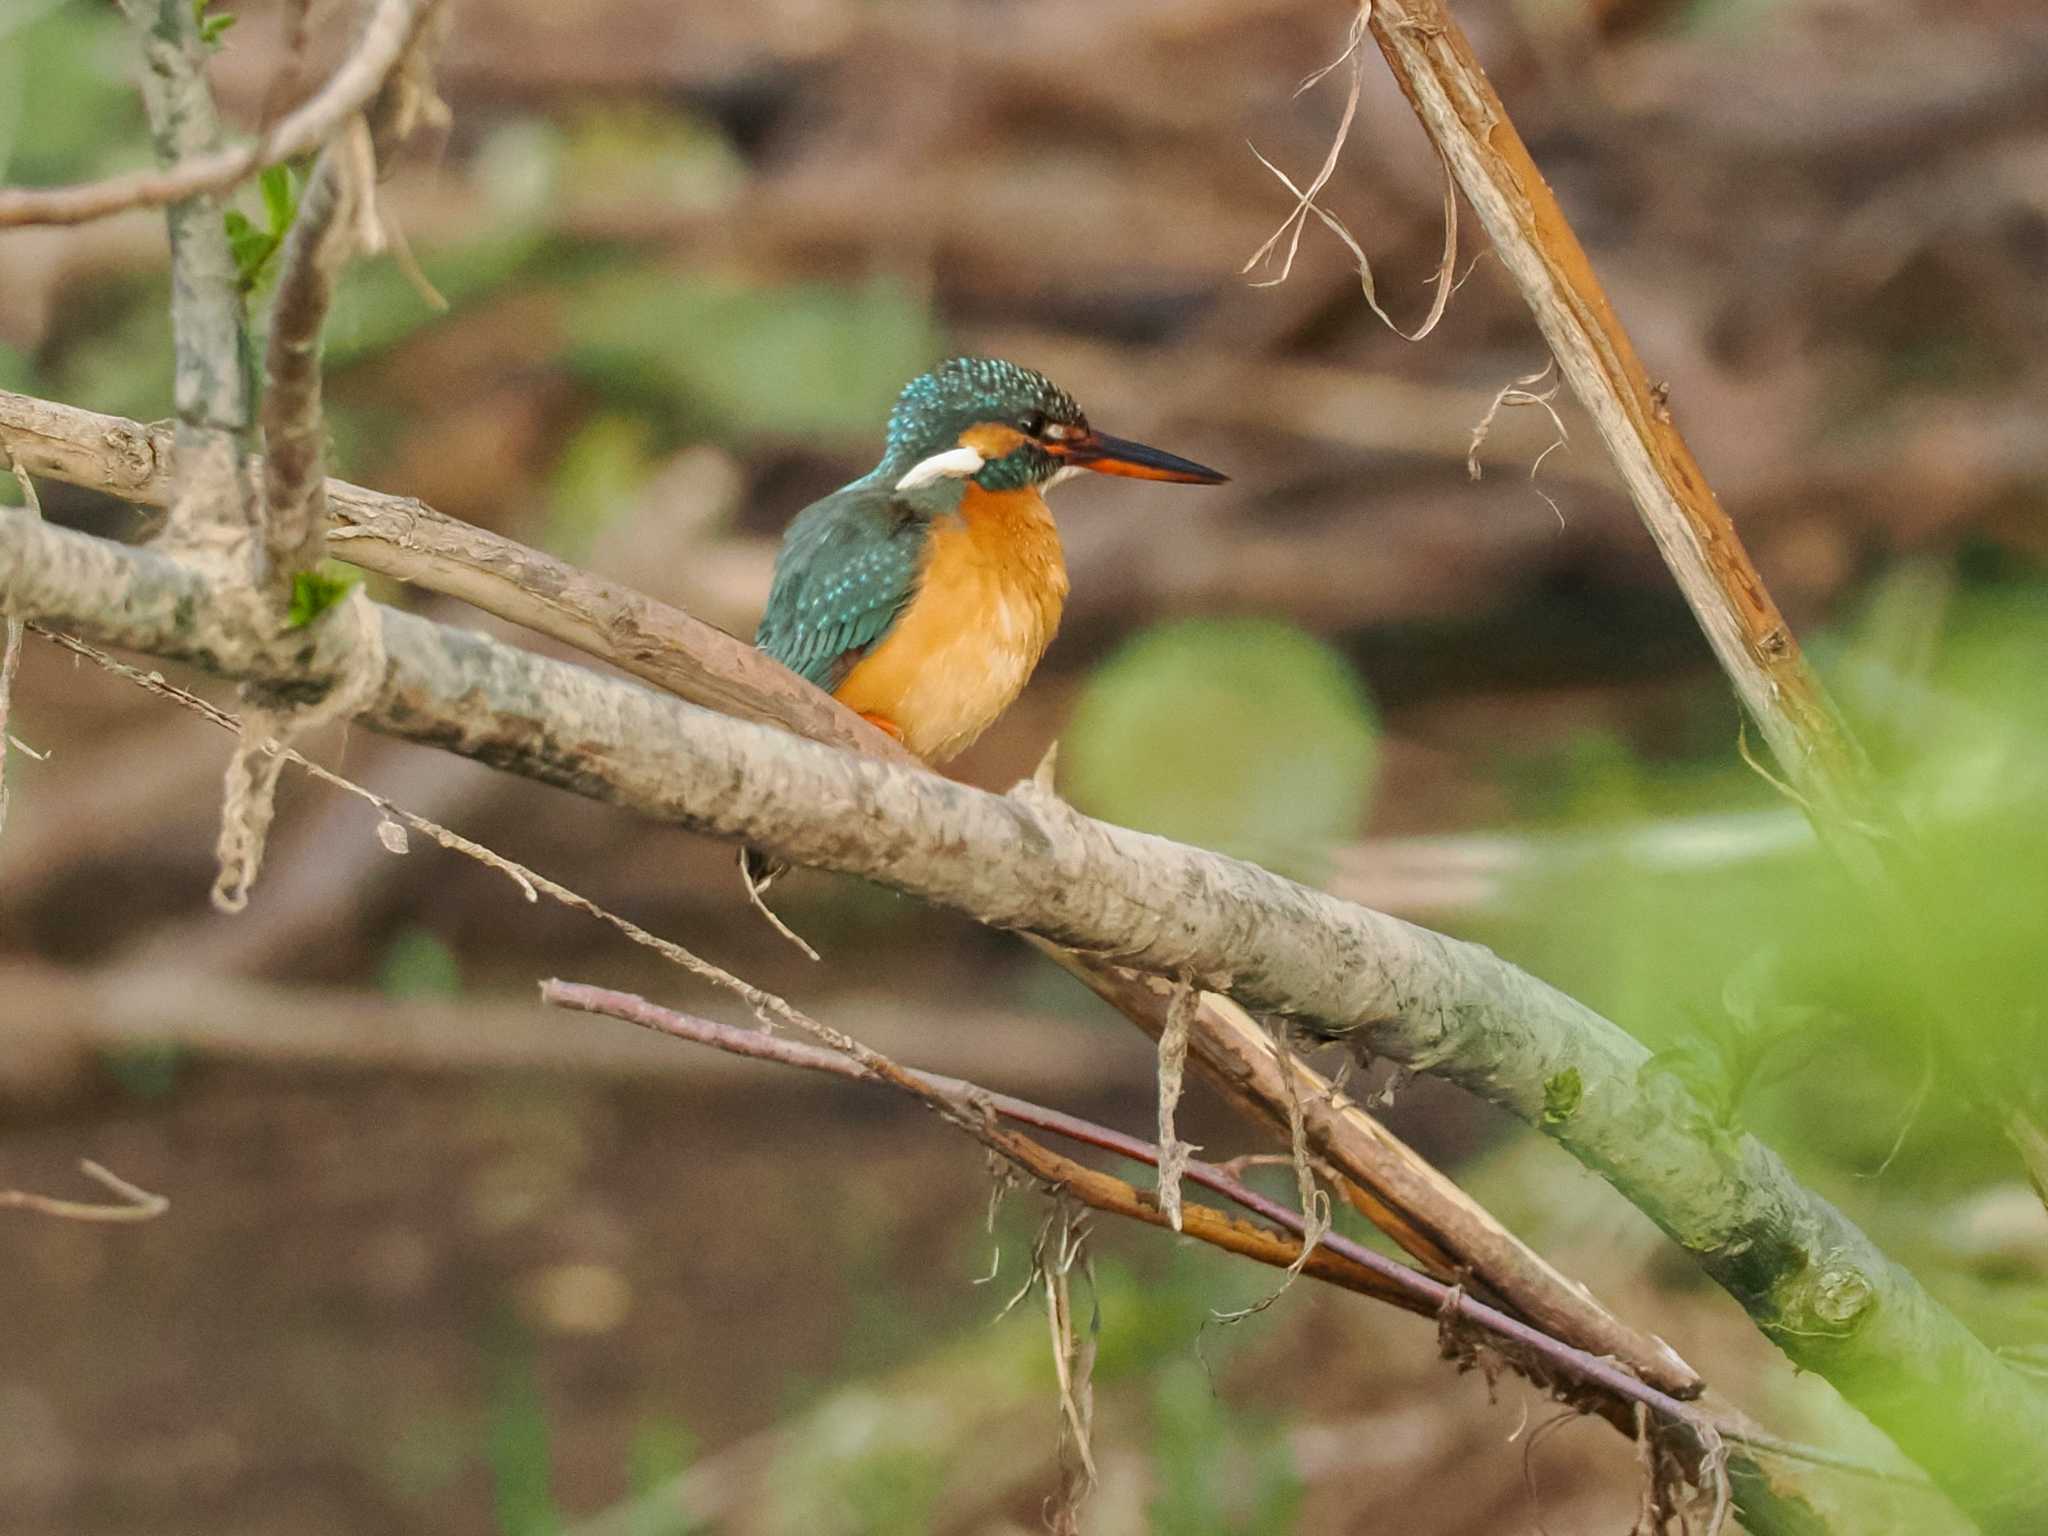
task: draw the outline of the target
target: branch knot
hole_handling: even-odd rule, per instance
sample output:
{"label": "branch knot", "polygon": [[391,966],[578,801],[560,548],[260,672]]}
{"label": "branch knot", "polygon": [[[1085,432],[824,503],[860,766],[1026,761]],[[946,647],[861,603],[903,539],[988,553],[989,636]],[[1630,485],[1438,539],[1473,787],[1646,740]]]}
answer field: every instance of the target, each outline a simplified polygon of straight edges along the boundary
{"label": "branch knot", "polygon": [[354,716],[374,699],[385,677],[387,661],[377,610],[360,586],[322,622],[350,622],[356,630],[342,673],[322,698],[306,706],[280,707],[260,701],[245,688],[241,736],[226,769],[222,821],[217,850],[219,868],[211,898],[216,909],[229,914],[243,912],[261,865],[274,812],[276,786],[286,759],[285,749],[292,740],[324,725]]}

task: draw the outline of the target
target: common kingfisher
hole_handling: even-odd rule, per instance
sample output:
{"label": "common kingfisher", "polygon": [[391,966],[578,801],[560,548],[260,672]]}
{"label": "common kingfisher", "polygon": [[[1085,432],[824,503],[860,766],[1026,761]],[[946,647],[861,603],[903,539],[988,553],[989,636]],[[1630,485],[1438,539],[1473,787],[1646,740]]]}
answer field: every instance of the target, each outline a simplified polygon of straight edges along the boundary
{"label": "common kingfisher", "polygon": [[1072,397],[1041,374],[1004,360],[961,356],[944,362],[904,387],[889,418],[885,452],[873,471],[807,507],[793,519],[779,551],[755,645],[936,765],[963,751],[1016,700],[1053,636],[1070,586],[1058,534],[1043,493],[1080,470],[1189,484],[1221,484],[1225,475],[1169,453],[1094,431]]}

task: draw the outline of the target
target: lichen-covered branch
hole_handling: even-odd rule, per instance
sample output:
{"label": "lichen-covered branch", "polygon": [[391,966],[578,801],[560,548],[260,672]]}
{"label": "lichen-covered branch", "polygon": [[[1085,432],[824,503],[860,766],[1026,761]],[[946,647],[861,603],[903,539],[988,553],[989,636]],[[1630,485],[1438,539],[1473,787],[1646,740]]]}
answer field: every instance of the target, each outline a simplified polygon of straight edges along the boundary
{"label": "lichen-covered branch", "polygon": [[[362,111],[393,71],[431,7],[426,0],[378,0],[356,44],[318,92],[251,143],[222,148],[217,132],[183,147],[159,169],[84,184],[47,188],[0,188],[0,226],[83,223],[133,208],[162,206],[219,193],[263,169],[313,151],[329,139],[346,120]],[[120,0],[129,15],[151,28],[151,43],[198,43],[192,0]],[[182,82],[175,91],[188,104],[195,99]],[[156,73],[158,58],[151,55],[151,74]]]}
{"label": "lichen-covered branch", "polygon": [[[1540,1127],[1611,1182],[1693,1253],[1793,1361],[1829,1379],[1991,1533],[2031,1531],[2048,1501],[2048,1396],[2004,1364],[1754,1138],[1725,1136],[1675,1076],[1648,1071],[1648,1052],[1608,1020],[1483,949],[1353,906],[1238,861],[1090,820],[1029,786],[1005,797],[801,740],[410,615],[372,608],[382,660],[359,716],[369,725],[798,862],[843,871],[1157,975],[1186,975],[1256,1011],[1281,1014],[1413,1068],[1449,1078]],[[105,642],[195,662],[229,676],[318,688],[360,668],[359,635],[335,618],[283,637],[259,631],[213,600],[204,577],[153,552],[117,546],[0,512],[0,590],[7,613],[76,627]],[[1545,1117],[1545,1084],[1571,1070],[1582,1087],[1575,1112]]]}
{"label": "lichen-covered branch", "polygon": [[[905,766],[916,764],[900,744],[736,638],[661,602],[410,500],[329,480],[330,540],[355,564],[447,594],[581,649],[686,700]],[[1191,1051],[1200,1069],[1239,1110],[1285,1134],[1289,1100],[1302,1105],[1309,1141],[1340,1194],[1420,1261],[1446,1276],[1461,1268],[1554,1336],[1626,1362],[1646,1380],[1683,1397],[1700,1390],[1700,1377],[1664,1343],[1616,1317],[1557,1271],[1350,1099],[1331,1095],[1319,1076],[1288,1055],[1285,1073],[1263,1029],[1214,994],[1203,997],[1193,1025]],[[164,462],[171,445],[161,429],[0,390],[0,436],[36,471],[156,506],[169,494]],[[1164,1024],[1167,1000],[1148,977],[1044,943],[1044,951],[1155,1038]],[[1290,1096],[1284,1073],[1297,1078]]]}
{"label": "lichen-covered branch", "polygon": [[[254,386],[250,371],[245,315],[216,185],[180,185],[175,196],[166,197],[171,261],[171,320],[175,357],[176,473],[168,537],[192,549],[204,549],[223,558],[253,561],[254,498],[242,465],[252,443]],[[220,154],[222,130],[206,76],[206,50],[190,0],[120,0],[141,38],[145,66],[142,91],[159,162],[168,167],[205,161]],[[0,226],[7,222],[8,193],[0,193]]]}
{"label": "lichen-covered branch", "polygon": [[[596,656],[667,691],[724,713],[777,725],[797,734],[906,764],[915,760],[897,743],[737,638],[647,596],[436,510],[422,502],[329,479],[325,488],[333,553],[361,567],[456,598]],[[163,507],[171,501],[171,433],[165,428],[0,390],[0,436],[31,473],[101,490],[143,506]]]}

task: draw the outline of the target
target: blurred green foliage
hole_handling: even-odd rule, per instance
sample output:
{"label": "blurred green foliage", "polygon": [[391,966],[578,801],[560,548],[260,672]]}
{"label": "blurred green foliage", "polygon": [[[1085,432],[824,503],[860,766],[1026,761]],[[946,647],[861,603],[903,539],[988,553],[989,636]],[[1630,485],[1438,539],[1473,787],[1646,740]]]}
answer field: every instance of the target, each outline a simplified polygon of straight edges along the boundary
{"label": "blurred green foliage", "polygon": [[0,341],[0,388],[24,392],[29,389],[35,372],[33,363],[28,355]]}
{"label": "blurred green foliage", "polygon": [[764,283],[700,272],[635,269],[599,274],[567,294],[563,319],[568,364],[616,399],[642,401],[650,410],[680,414],[686,429],[721,436],[878,441],[878,430],[903,382],[926,368],[941,347],[928,307],[897,282],[878,280],[864,284]]}
{"label": "blurred green foliage", "polygon": [[639,492],[656,465],[653,425],[644,417],[613,411],[600,411],[587,418],[569,439],[549,479],[549,516],[542,541],[547,550],[574,563],[585,563],[600,532],[615,518],[632,513]]}
{"label": "blurred green foliage", "polygon": [[[330,372],[344,369],[389,351],[427,325],[444,322],[447,315],[433,307],[395,260],[387,259],[352,262],[338,286],[325,337],[325,353]],[[497,227],[489,235],[419,251],[420,268],[453,312],[491,296],[501,296],[518,281],[542,276],[559,264],[576,265],[565,250],[534,227]],[[602,252],[578,259],[600,260]]]}
{"label": "blurred green foliage", "polygon": [[508,1318],[497,1325],[487,1346],[492,1382],[484,1455],[491,1474],[496,1527],[501,1536],[554,1536],[564,1525],[552,1493],[551,1438],[539,1381],[535,1349],[531,1338]]}
{"label": "blurred green foliage", "polygon": [[103,1050],[101,1059],[108,1074],[124,1093],[145,1101],[164,1098],[175,1090],[190,1054],[174,1041],[128,1043]]}
{"label": "blurred green foliage", "polygon": [[1200,1365],[1182,1360],[1159,1373],[1153,1394],[1153,1438],[1154,1496],[1149,1510],[1152,1536],[1288,1536],[1299,1519],[1304,1487],[1281,1427],[1253,1416],[1228,1412]]}
{"label": "blurred green foliage", "polygon": [[[1705,1105],[1715,1133],[1753,1129],[1825,1182],[1825,1169],[1867,1180],[1906,1136],[1882,1189],[1962,1192],[2014,1173],[1998,1124],[1961,1090],[1966,1074],[2005,1085],[2040,1107],[2048,1037],[2040,991],[2048,922],[2048,579],[2018,572],[2003,580],[1931,588],[1930,641],[1920,662],[1902,662],[1893,624],[1870,622],[1881,602],[1813,645],[1827,678],[1880,763],[1925,848],[1925,920],[1909,953],[1887,943],[1829,858],[1809,843],[1782,853],[1667,868],[1635,858],[1618,835],[1611,856],[1547,867],[1543,861],[1510,898],[1510,914],[1479,926],[1478,935],[1621,1023],[1656,1050],[1655,1069],[1678,1075]],[[1551,828],[1611,830],[1640,823],[1643,809],[1727,811],[1730,775],[1644,764],[1608,746],[1559,762]],[[1796,819],[1799,813],[1752,775],[1738,793],[1751,809]],[[1892,1197],[1862,1215],[1886,1238],[1904,1207]],[[1965,1025],[1959,1033],[1930,1027],[1929,996]]]}
{"label": "blurred green foliage", "polygon": [[1369,802],[1379,758],[1375,707],[1353,669],[1339,653],[1301,629],[1276,619],[1181,620],[1156,625],[1127,642],[1088,679],[1062,737],[1059,768],[1064,790],[1078,807],[1105,819],[1240,856],[1302,878],[1316,878],[1329,849],[1356,836]]}
{"label": "blurred green foliage", "polygon": [[[681,1420],[669,1415],[653,1415],[636,1424],[628,1454],[628,1486],[635,1499],[646,1499],[686,1472],[698,1454],[699,1439]],[[678,1510],[650,1507],[637,1509],[634,1536],[690,1536],[701,1527]]]}
{"label": "blurred green foliage", "polygon": [[35,387],[86,408],[150,420],[167,415],[172,408],[173,354],[167,315],[168,279],[158,276],[109,280],[95,289],[90,327],[73,333],[60,333],[46,356]]}
{"label": "blurred green foliage", "polygon": [[458,997],[463,989],[460,963],[452,948],[424,927],[412,924],[401,930],[388,947],[378,968],[379,987],[389,998]]}
{"label": "blurred green foliage", "polygon": [[[920,1394],[890,1397],[856,1388],[839,1390],[810,1409],[779,1459],[774,1483],[778,1517],[770,1528],[816,1536],[912,1536],[928,1530],[945,1484],[947,1465],[935,1446],[959,1446],[940,1421],[948,1410],[944,1399]],[[984,1337],[974,1354],[1008,1355],[1015,1340]]]}
{"label": "blurred green foliage", "polygon": [[135,65],[135,46],[117,10],[110,6],[50,3],[46,0],[14,0],[0,11],[0,179],[33,186],[82,179],[144,162],[149,154],[139,97],[130,83]]}
{"label": "blurred green foliage", "polygon": [[584,105],[560,130],[551,163],[553,195],[571,201],[594,191],[611,207],[633,207],[644,217],[662,212],[703,212],[729,204],[744,188],[748,171],[743,160],[718,127],[698,115],[670,104],[629,101]]}

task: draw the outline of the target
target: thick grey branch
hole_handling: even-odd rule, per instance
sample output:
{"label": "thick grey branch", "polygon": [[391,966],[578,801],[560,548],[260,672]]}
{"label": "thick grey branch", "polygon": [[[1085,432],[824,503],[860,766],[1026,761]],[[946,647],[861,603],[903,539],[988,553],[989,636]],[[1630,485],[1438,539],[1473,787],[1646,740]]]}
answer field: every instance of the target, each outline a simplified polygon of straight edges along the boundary
{"label": "thick grey branch", "polygon": [[[355,563],[451,595],[581,649],[692,702],[905,765],[915,762],[900,745],[744,643],[663,603],[411,501],[332,481],[326,487],[333,539]],[[1200,1067],[1243,1112],[1285,1131],[1289,1102],[1302,1103],[1312,1144],[1343,1177],[1335,1187],[1422,1262],[1446,1276],[1462,1267],[1553,1334],[1628,1362],[1643,1378],[1682,1396],[1699,1391],[1699,1377],[1668,1346],[1621,1321],[1572,1284],[1358,1106],[1328,1093],[1328,1085],[1292,1056],[1276,1056],[1263,1031],[1238,1010],[1209,995],[1197,1015],[1193,1050]],[[171,444],[158,429],[0,390],[0,436],[35,470],[156,505],[169,493],[162,466]],[[1156,1037],[1168,1006],[1144,977],[1044,944],[1046,953]]]}
{"label": "thick grey branch", "polygon": [[[0,226],[81,223],[133,208],[161,206],[222,191],[262,169],[312,151],[332,136],[341,124],[364,109],[405,52],[429,7],[426,0],[379,0],[357,44],[318,92],[253,142],[222,149],[216,137],[183,150],[160,170],[65,187],[0,189]],[[131,16],[143,19],[154,13],[153,38],[168,39],[190,30],[197,42],[191,0],[120,0]]]}
{"label": "thick grey branch", "polygon": [[[907,764],[915,760],[898,744],[741,640],[633,590],[435,510],[422,502],[329,479],[325,488],[333,552],[356,565],[454,597],[605,660],[669,692],[725,713],[781,726],[794,733]],[[172,439],[169,430],[0,389],[0,439],[32,473],[108,492],[141,506],[170,505]]]}
{"label": "thick grey branch", "polygon": [[[1647,1072],[1648,1052],[1611,1022],[1483,949],[1329,897],[1242,863],[1090,820],[1044,794],[991,795],[917,770],[854,756],[408,615],[378,610],[384,665],[361,716],[368,724],[697,830],[744,841],[787,859],[863,876],[978,917],[1161,975],[1191,975],[1254,1010],[1283,1014],[1407,1065],[1452,1079],[1543,1129],[1602,1174],[1695,1255],[1793,1361],[1824,1376],[1893,1437],[1990,1532],[2033,1531],[2048,1500],[2048,1403],[1753,1138],[1716,1134],[1705,1110],[1672,1075]],[[196,662],[225,675],[300,686],[330,684],[349,669],[351,633],[330,623],[278,639],[213,602],[204,578],[161,556],[49,528],[0,512],[0,587],[8,613],[74,626],[106,642]],[[1544,1125],[1544,1083],[1567,1069],[1580,1076],[1581,1107],[1561,1124]]]}

